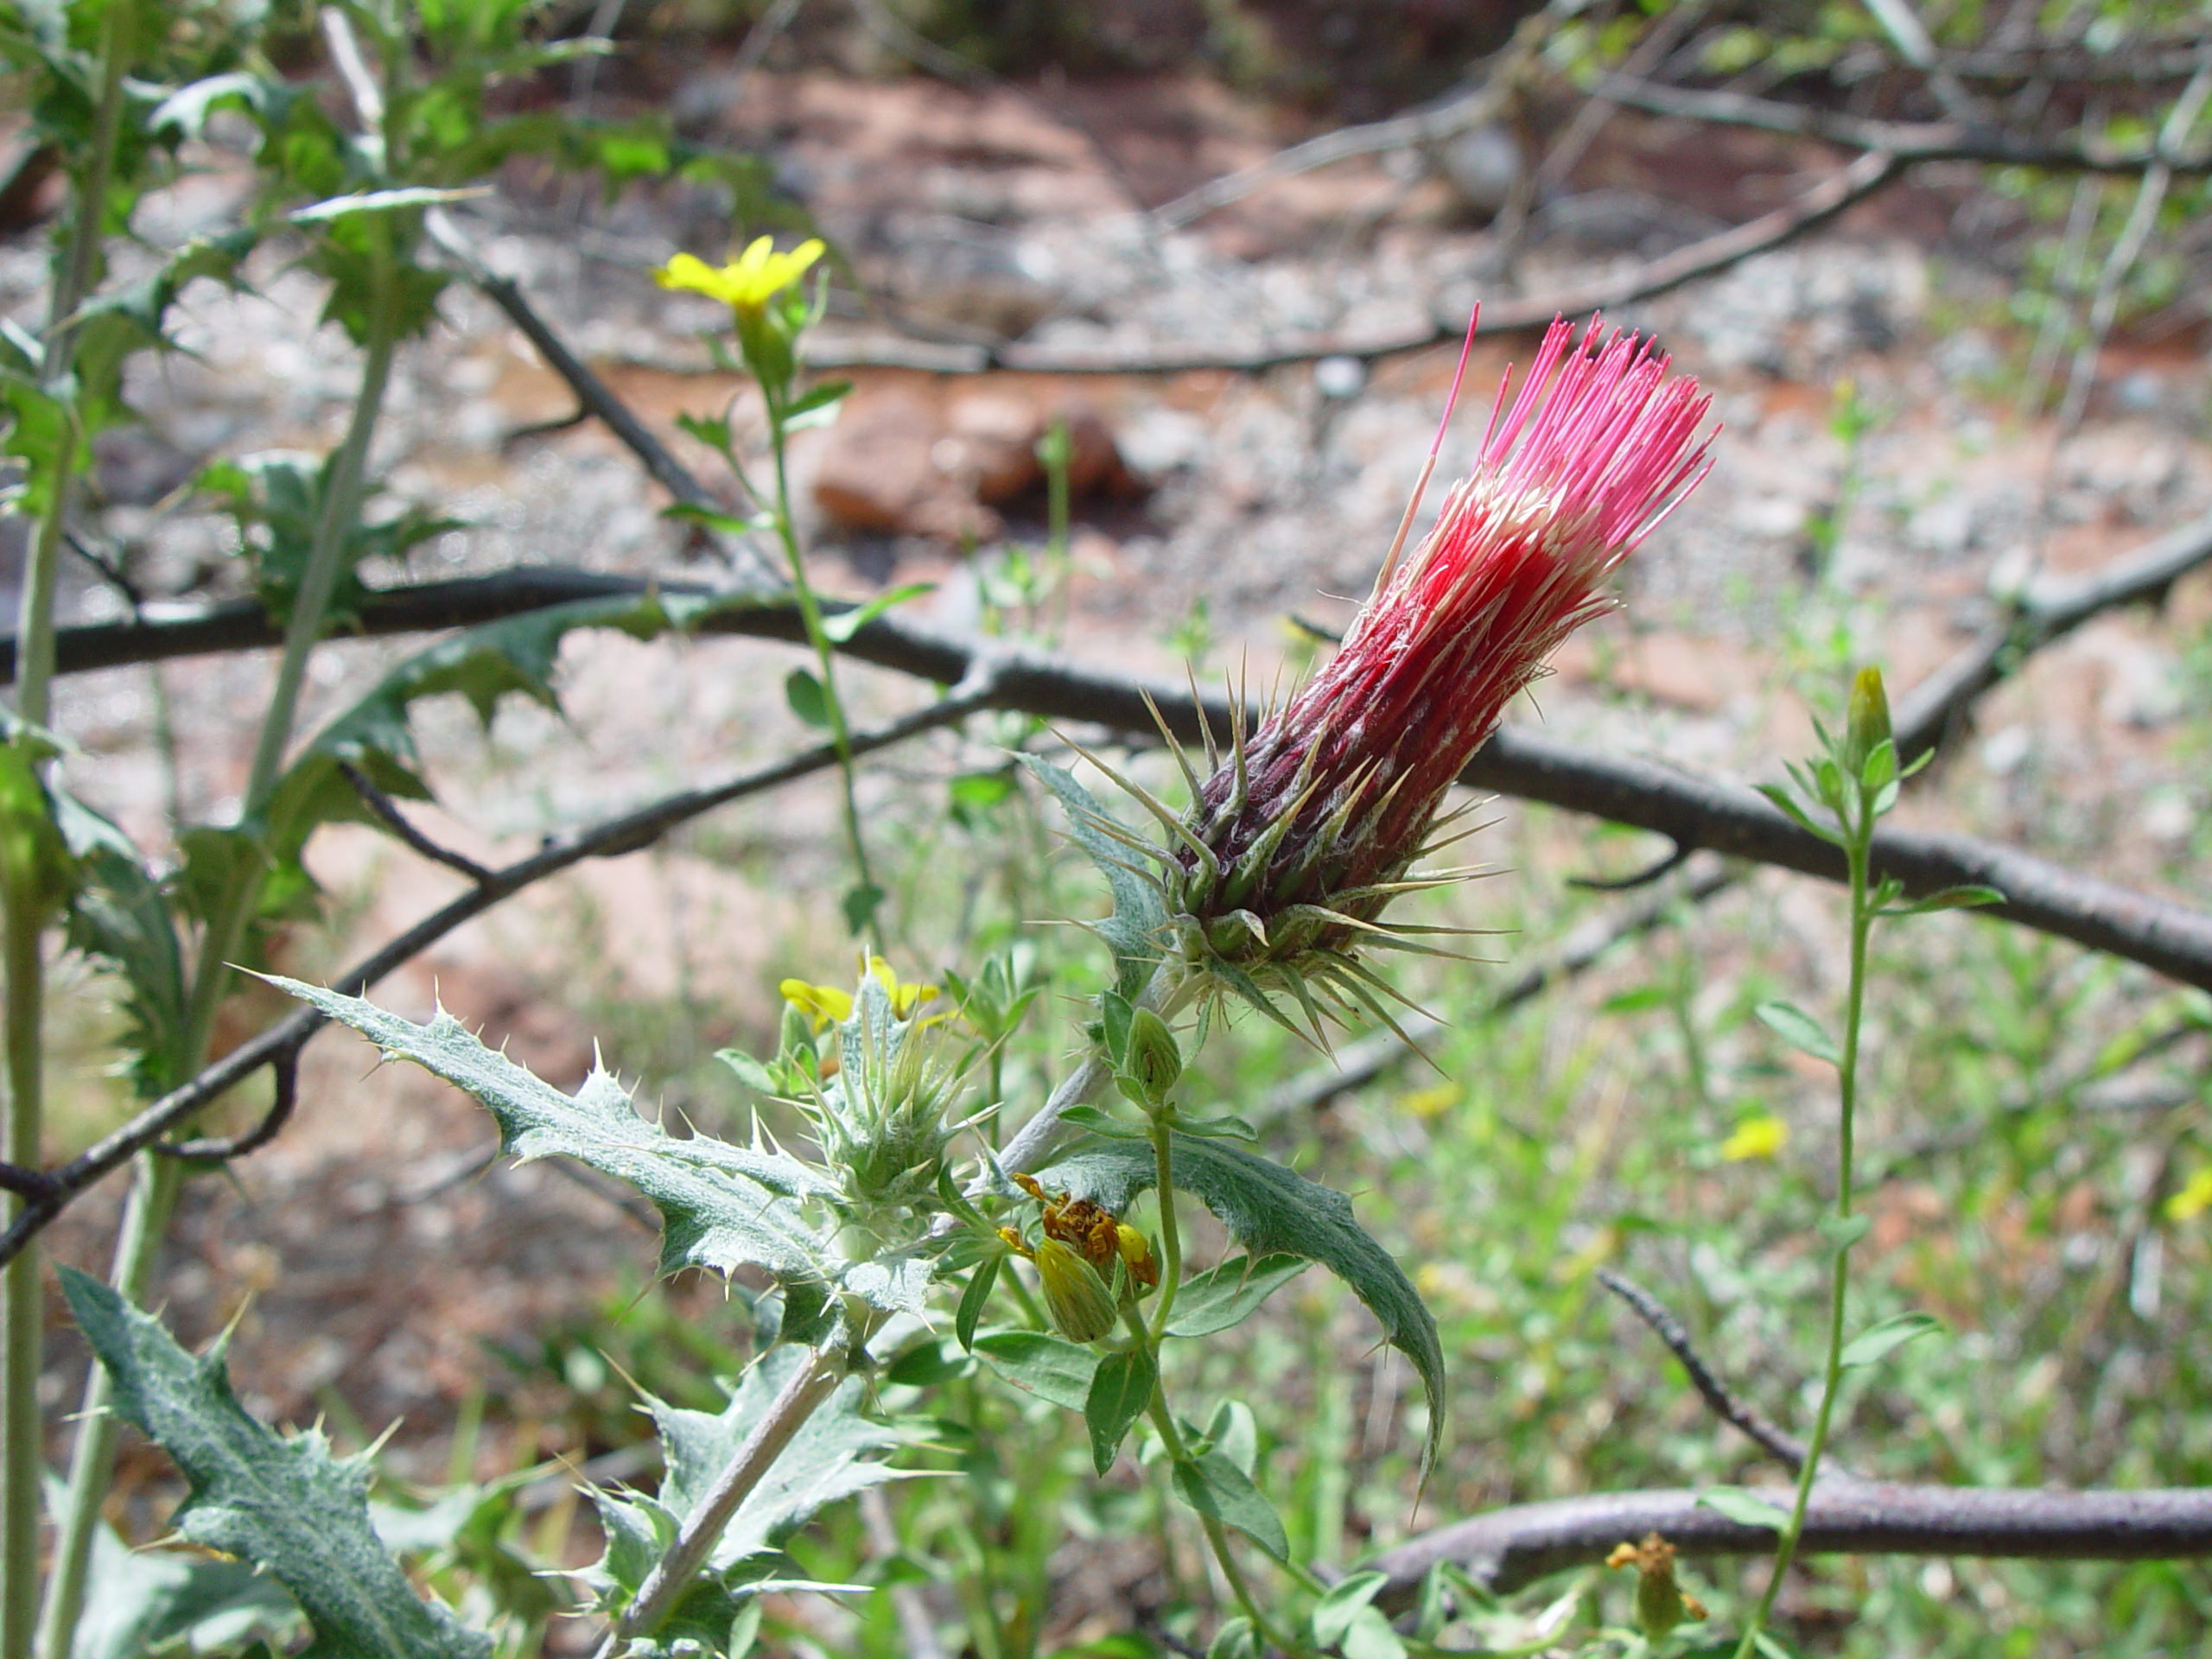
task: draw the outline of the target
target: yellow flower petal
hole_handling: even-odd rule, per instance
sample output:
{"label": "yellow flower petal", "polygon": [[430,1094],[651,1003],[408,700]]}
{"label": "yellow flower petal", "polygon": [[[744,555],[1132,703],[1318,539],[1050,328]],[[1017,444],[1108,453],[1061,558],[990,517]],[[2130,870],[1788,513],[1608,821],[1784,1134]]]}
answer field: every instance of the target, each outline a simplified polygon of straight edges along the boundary
{"label": "yellow flower petal", "polygon": [[690,253],[678,253],[654,273],[658,284],[670,289],[701,293],[740,310],[760,310],[779,291],[799,279],[825,252],[824,244],[812,238],[787,252],[775,251],[772,237],[761,236],[750,244],[739,257],[716,270]]}
{"label": "yellow flower petal", "polygon": [[1788,1126],[1784,1121],[1770,1114],[1745,1120],[1722,1144],[1719,1151],[1723,1160],[1734,1161],[1775,1158],[1787,1140]]}
{"label": "yellow flower petal", "polygon": [[2165,1212],[2169,1219],[2177,1222],[2188,1221],[2212,1208],[2212,1165],[2196,1169],[2182,1188],[2166,1201]]}
{"label": "yellow flower petal", "polygon": [[853,1004],[851,995],[839,988],[810,984],[797,978],[781,980],[778,988],[785,1000],[811,1017],[817,1033],[830,1023],[842,1023],[851,1016]]}

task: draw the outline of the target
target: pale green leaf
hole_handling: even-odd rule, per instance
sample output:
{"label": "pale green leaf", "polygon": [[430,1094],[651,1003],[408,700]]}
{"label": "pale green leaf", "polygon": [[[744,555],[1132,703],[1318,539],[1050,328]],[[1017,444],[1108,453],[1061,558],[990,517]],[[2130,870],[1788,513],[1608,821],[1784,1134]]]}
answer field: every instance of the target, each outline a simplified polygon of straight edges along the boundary
{"label": "pale green leaf", "polygon": [[563,1154],[632,1185],[654,1204],[664,1221],[662,1268],[702,1267],[725,1273],[751,1264],[791,1282],[821,1281],[830,1274],[824,1240],[804,1217],[801,1200],[836,1192],[828,1176],[781,1151],[738,1147],[705,1137],[677,1140],[638,1115],[628,1096],[608,1073],[596,1068],[574,1096],[567,1095],[487,1047],[442,1009],[421,1027],[359,999],[272,976],[270,982],[360,1033],[391,1056],[410,1060],[468,1092],[492,1111],[500,1126],[503,1148],[522,1160]]}
{"label": "pale green leaf", "polygon": [[200,1358],[185,1352],[159,1324],[98,1281],[63,1265],[61,1285],[79,1327],[114,1380],[114,1408],[164,1449],[185,1473],[191,1492],[171,1522],[186,1538],[255,1564],[291,1590],[316,1633],[305,1659],[490,1659],[490,1638],[461,1626],[446,1608],[419,1598],[370,1524],[367,1458],[334,1459],[319,1430],[282,1438],[245,1414],[232,1392],[220,1343]]}
{"label": "pale green leaf", "polygon": [[1367,1607],[1389,1581],[1389,1574],[1372,1571],[1350,1574],[1330,1587],[1315,1606],[1309,1618],[1315,1642],[1324,1648],[1336,1645],[1342,1638],[1358,1611]]}

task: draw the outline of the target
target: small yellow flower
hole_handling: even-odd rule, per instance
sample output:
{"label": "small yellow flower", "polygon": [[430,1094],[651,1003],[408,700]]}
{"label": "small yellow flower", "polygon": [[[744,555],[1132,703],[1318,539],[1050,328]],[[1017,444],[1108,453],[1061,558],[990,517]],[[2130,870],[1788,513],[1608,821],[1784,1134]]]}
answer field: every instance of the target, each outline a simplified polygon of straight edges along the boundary
{"label": "small yellow flower", "polygon": [[867,969],[884,988],[890,998],[894,1014],[901,1020],[910,1017],[916,1009],[940,995],[940,988],[918,982],[902,982],[887,962],[880,957],[869,957]]}
{"label": "small yellow flower", "polygon": [[2164,1207],[2167,1218],[2176,1222],[2188,1221],[2212,1208],[2212,1165],[2197,1168],[2183,1186],[2168,1199]]}
{"label": "small yellow flower", "polygon": [[826,251],[821,240],[810,238],[785,253],[774,251],[772,237],[763,235],[751,243],[739,257],[715,270],[690,253],[679,253],[654,274],[660,286],[675,290],[697,292],[722,302],[738,311],[760,312],[779,291],[799,279]]}
{"label": "small yellow flower", "polygon": [[[796,977],[779,981],[779,990],[786,1001],[810,1016],[817,1034],[830,1024],[842,1024],[851,1019],[855,1005],[853,995],[839,987],[811,984]],[[918,1007],[940,995],[939,987],[915,982],[902,982],[887,961],[880,957],[868,957],[864,971],[876,979],[887,993],[896,1017],[907,1020]]]}
{"label": "small yellow flower", "polygon": [[1747,1119],[1722,1143],[1719,1153],[1726,1162],[1775,1158],[1787,1140],[1788,1126],[1783,1120],[1770,1114]]}

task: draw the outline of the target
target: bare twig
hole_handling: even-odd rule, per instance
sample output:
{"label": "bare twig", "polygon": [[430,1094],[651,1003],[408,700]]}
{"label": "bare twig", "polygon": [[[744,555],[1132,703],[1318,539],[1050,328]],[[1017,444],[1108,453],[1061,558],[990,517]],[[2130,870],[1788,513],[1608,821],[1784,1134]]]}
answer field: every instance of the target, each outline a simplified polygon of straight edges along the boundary
{"label": "bare twig", "polygon": [[248,1154],[271,1142],[289,1120],[296,1107],[299,1044],[273,1053],[270,1060],[274,1091],[274,1101],[258,1123],[238,1135],[219,1138],[206,1137],[174,1145],[154,1141],[155,1149],[178,1159],[196,1161],[220,1161]]}
{"label": "bare twig", "polygon": [[[1802,1552],[2120,1560],[2202,1559],[2212,1555],[2212,1488],[2082,1491],[1992,1489],[1844,1480],[1815,1485],[1799,1548]],[[1376,1603],[1393,1611],[1409,1605],[1427,1573],[1439,1562],[1452,1562],[1493,1592],[1504,1593],[1568,1567],[1599,1563],[1616,1544],[1656,1530],[1688,1557],[1770,1554],[1776,1544],[1772,1529],[1745,1526],[1700,1504],[1693,1490],[1663,1490],[1585,1497],[1512,1506],[1431,1531],[1365,1563],[1389,1578]]]}
{"label": "bare twig", "polygon": [[[826,744],[709,788],[679,792],[591,829],[553,839],[532,855],[492,873],[491,878],[394,938],[332,983],[347,995],[359,995],[454,929],[524,887],[588,858],[616,856],[646,847],[671,830],[717,805],[777,787],[837,764],[835,748]],[[156,1101],[121,1127],[54,1170],[41,1173],[0,1164],[0,1178],[31,1199],[0,1238],[0,1264],[10,1259],[80,1193],[264,1065],[302,1045],[327,1019],[308,1007],[295,1013]],[[992,683],[988,659],[977,676],[942,700],[877,728],[852,734],[850,747],[855,754],[874,752],[953,721],[990,704]]]}
{"label": "bare twig", "polygon": [[453,869],[480,885],[493,878],[491,870],[462,855],[431,841],[401,812],[396,803],[352,763],[341,761],[337,767],[364,802],[392,834],[421,856]]}
{"label": "bare twig", "polygon": [[1598,1280],[1629,1304],[1680,1361],[1695,1389],[1714,1414],[1745,1434],[1795,1475],[1802,1469],[1806,1454],[1805,1443],[1777,1425],[1735,1394],[1698,1355],[1687,1328],[1657,1298],[1621,1273],[1602,1265],[1595,1270]]}

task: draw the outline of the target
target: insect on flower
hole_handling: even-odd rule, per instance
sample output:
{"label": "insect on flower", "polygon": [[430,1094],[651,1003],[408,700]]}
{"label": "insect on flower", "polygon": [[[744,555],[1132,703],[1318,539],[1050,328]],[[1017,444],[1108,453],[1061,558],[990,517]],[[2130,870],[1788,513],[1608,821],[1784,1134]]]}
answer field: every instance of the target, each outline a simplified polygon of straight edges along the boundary
{"label": "insect on flower", "polygon": [[1142,849],[1157,863],[1177,954],[1213,1000],[1232,994],[1289,1026],[1274,996],[1290,998],[1320,1040],[1324,1001],[1333,1016],[1358,1006],[1387,1022],[1388,985],[1358,958],[1366,947],[1436,951],[1421,936],[1443,930],[1383,925],[1377,918],[1399,893],[1447,882],[1467,872],[1414,873],[1415,859],[1435,846],[1443,798],[1514,697],[1544,671],[1545,659],[1575,628],[1610,608],[1608,578],[1707,471],[1711,435],[1698,435],[1712,400],[1643,339],[1591,322],[1586,333],[1561,318],[1547,332],[1530,373],[1512,398],[1510,370],[1470,475],[1452,486],[1436,524],[1409,556],[1399,560],[1413,506],[1363,607],[1332,660],[1253,730],[1236,725],[1225,756],[1208,736],[1205,778],[1180,754],[1195,804],[1180,817],[1131,786],[1168,830],[1168,844]]}

